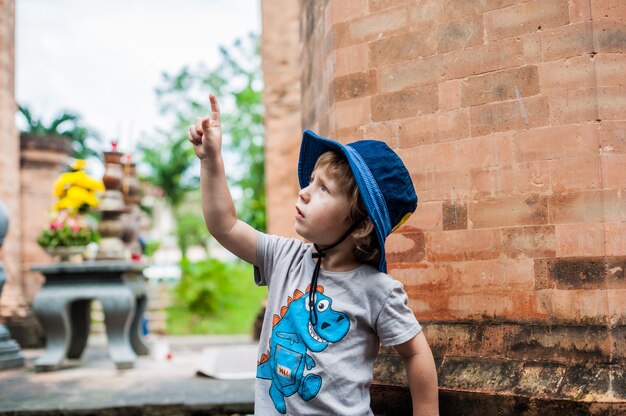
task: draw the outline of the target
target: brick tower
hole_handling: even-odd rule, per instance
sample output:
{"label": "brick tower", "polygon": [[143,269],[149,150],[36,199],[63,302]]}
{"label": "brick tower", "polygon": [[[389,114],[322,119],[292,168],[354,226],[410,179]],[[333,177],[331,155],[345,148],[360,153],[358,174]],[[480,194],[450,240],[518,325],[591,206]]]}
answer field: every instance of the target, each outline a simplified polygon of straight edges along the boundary
{"label": "brick tower", "polygon": [[[369,138],[384,140],[400,154],[410,170],[420,201],[414,216],[387,241],[390,274],[404,283],[414,312],[423,325],[437,359],[443,414],[487,415],[492,414],[608,414],[626,410],[626,174],[626,22],[626,3],[620,0],[501,0],[497,1],[435,0],[339,0],[311,1],[263,0],[263,52],[266,84],[268,219],[270,232],[293,235],[290,209],[298,193],[294,175],[301,131],[304,127],[343,142]],[[384,351],[376,368],[373,408],[399,415],[408,402],[403,371],[392,351]]]}

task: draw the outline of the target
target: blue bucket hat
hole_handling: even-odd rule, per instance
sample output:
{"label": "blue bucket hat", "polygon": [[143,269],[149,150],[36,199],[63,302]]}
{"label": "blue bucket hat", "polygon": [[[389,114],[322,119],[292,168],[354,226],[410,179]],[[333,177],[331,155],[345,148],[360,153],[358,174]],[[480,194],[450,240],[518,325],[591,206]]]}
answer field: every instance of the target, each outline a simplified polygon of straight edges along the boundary
{"label": "blue bucket hat", "polygon": [[384,142],[372,140],[363,140],[344,145],[340,143],[317,135],[309,130],[304,130],[299,156],[298,173],[299,181],[301,188],[308,186],[311,175],[318,158],[327,151],[335,151],[344,156],[348,161],[370,220],[374,225],[380,249],[380,263],[378,269],[382,272],[386,272],[385,243],[386,237],[406,221],[415,210],[417,205],[417,196],[409,173],[399,156]]}

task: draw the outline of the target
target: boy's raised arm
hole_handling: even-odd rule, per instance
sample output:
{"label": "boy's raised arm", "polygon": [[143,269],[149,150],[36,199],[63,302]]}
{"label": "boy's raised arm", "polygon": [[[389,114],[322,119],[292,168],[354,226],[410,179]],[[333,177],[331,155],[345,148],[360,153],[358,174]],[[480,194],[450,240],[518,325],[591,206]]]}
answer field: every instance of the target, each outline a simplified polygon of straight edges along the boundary
{"label": "boy's raised arm", "polygon": [[206,224],[209,231],[225,248],[240,258],[254,265],[258,265],[256,250],[258,235],[258,231],[237,218],[235,208],[226,179],[223,160],[221,152],[222,140],[221,124],[219,106],[215,95],[210,93],[211,113],[209,117],[197,119],[194,126],[189,128],[188,136],[201,163],[200,181],[202,197],[202,208]]}

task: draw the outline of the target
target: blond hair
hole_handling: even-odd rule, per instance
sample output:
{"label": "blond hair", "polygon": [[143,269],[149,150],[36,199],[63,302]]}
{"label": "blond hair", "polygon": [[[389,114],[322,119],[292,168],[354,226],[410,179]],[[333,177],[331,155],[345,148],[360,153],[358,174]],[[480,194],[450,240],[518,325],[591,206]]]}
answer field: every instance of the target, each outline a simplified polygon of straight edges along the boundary
{"label": "blond hair", "polygon": [[[349,205],[349,212],[346,220],[352,224],[363,221],[369,217],[362,199],[352,171],[346,158],[342,155],[333,151],[327,151],[320,156],[315,165],[314,170],[323,170],[337,183],[340,190],[346,195]],[[365,236],[353,239],[355,244],[354,250],[354,254],[358,261],[371,265],[377,268],[380,261],[380,250],[375,231],[374,230]]]}

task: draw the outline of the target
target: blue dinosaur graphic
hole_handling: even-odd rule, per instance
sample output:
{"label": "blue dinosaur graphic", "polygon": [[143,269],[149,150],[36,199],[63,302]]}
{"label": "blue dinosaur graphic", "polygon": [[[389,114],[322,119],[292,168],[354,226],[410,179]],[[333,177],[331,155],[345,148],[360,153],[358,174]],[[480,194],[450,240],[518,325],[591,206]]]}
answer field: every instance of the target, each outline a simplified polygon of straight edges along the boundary
{"label": "blue dinosaur graphic", "polygon": [[[257,367],[257,378],[267,379],[272,381],[269,393],[275,407],[280,414],[286,414],[286,408],[285,397],[291,396],[297,392],[303,400],[308,401],[318,395],[322,385],[322,378],[318,375],[309,373],[305,375],[303,370],[311,370],[316,364],[312,357],[308,355],[307,351],[320,352],[326,349],[330,343],[335,343],[341,341],[349,331],[350,321],[346,314],[332,309],[332,299],[324,295],[322,286],[318,286],[315,302],[318,317],[316,325],[312,325],[309,318],[308,296],[297,289],[293,298],[288,298],[288,306],[283,306],[281,312],[282,318],[274,314],[274,325],[271,338],[269,355],[263,355]],[[307,294],[311,288],[307,288]]]}

